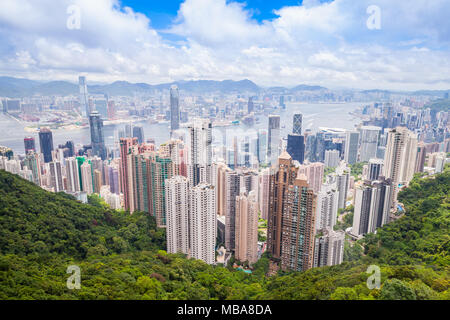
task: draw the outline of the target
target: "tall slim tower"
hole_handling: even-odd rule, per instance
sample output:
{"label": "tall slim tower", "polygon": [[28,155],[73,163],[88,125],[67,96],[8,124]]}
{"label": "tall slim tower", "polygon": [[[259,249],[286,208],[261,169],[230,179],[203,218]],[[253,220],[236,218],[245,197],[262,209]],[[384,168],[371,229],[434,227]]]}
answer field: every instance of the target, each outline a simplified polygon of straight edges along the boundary
{"label": "tall slim tower", "polygon": [[364,126],[360,128],[360,161],[363,162],[369,161],[371,158],[375,158],[377,153],[378,141],[381,129],[380,127],[372,126]]}
{"label": "tall slim tower", "polygon": [[397,203],[397,198],[399,186],[407,186],[412,179],[415,171],[417,154],[417,136],[406,128],[404,127],[398,127],[389,131],[384,162],[384,168],[383,172],[385,177],[392,180],[393,188],[392,204],[394,208]]}
{"label": "tall slim tower", "polygon": [[189,183],[187,178],[180,176],[176,176],[166,180],[165,186],[166,196],[166,219],[167,251],[170,253],[176,253],[180,252],[185,254],[189,254]]}
{"label": "tall slim tower", "polygon": [[243,262],[248,261],[251,265],[257,261],[258,221],[258,205],[255,191],[251,191],[248,195],[245,192],[240,194],[236,199],[236,243],[235,255],[236,259]]}
{"label": "tall slim tower", "polygon": [[124,197],[125,210],[129,210],[131,213],[135,211],[134,202],[133,171],[132,160],[132,156],[137,145],[137,138],[120,138],[120,173],[121,189],[123,193]]}
{"label": "tall slim tower", "polygon": [[215,191],[212,185],[202,183],[190,189],[190,238],[191,252],[190,257],[202,260],[209,264],[215,264],[215,250],[217,231],[216,203],[215,198]]}
{"label": "tall slim tower", "polygon": [[35,141],[34,137],[25,137],[24,139],[25,155],[29,153],[27,152],[33,151],[31,152],[36,152]]}
{"label": "tall slim tower", "polygon": [[88,117],[91,112],[89,104],[87,87],[86,78],[85,76],[79,76],[79,83],[80,103],[82,115],[84,117]]}
{"label": "tall slim tower", "polygon": [[302,114],[300,113],[298,113],[293,115],[293,134],[301,135],[302,133]]}
{"label": "tall slim tower", "polygon": [[133,129],[133,137],[136,137],[138,139],[138,143],[141,144],[145,142],[144,131],[142,126],[133,126],[132,131]]}
{"label": "tall slim tower", "polygon": [[191,188],[202,182],[207,183],[211,183],[212,145],[212,123],[208,120],[198,120],[189,128],[190,132],[190,153],[189,176]]}
{"label": "tall slim tower", "polygon": [[298,169],[294,165],[291,157],[287,152],[283,152],[278,159],[278,167],[273,167],[271,172],[269,192],[268,228],[267,237],[267,251],[271,253],[274,259],[281,259],[282,230],[283,212],[283,204],[285,200],[286,194],[285,192],[290,185],[292,185],[297,176]]}
{"label": "tall slim tower", "polygon": [[179,129],[180,116],[179,103],[179,91],[177,86],[176,85],[172,85],[170,89],[170,106],[171,126],[171,134],[174,131]]}
{"label": "tall slim tower", "polygon": [[50,129],[46,128],[42,128],[39,133],[40,149],[44,157],[44,163],[48,163],[52,161],[53,141],[52,132]]}
{"label": "tall slim tower", "polygon": [[267,161],[271,164],[275,164],[279,154],[280,134],[280,115],[269,115],[268,122],[268,134],[267,157]]}
{"label": "tall slim tower", "polygon": [[353,164],[357,162],[358,154],[359,132],[355,131],[348,131],[347,133],[346,131],[345,147],[344,158],[345,162],[349,164]]}
{"label": "tall slim tower", "polygon": [[281,266],[282,270],[304,271],[313,267],[314,259],[315,223],[316,215],[317,197],[313,190],[308,185],[306,175],[300,174],[295,180],[293,184],[288,187],[285,197],[285,201],[283,205],[283,217],[281,226],[282,230]]}
{"label": "tall slim tower", "polygon": [[100,157],[103,160],[105,160],[107,156],[107,152],[104,140],[103,125],[103,121],[100,115],[96,110],[90,114],[89,118],[91,138],[91,142],[93,154]]}

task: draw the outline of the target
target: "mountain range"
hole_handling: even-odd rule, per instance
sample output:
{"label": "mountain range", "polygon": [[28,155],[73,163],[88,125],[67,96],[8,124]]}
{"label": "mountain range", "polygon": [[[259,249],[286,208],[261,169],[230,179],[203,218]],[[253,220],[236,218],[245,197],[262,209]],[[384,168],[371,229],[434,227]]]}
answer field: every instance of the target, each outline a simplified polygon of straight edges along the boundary
{"label": "mountain range", "polygon": [[[227,94],[234,93],[238,94],[247,93],[255,94],[263,92],[269,94],[296,94],[304,92],[313,92],[318,94],[334,92],[335,91],[322,86],[301,84],[291,88],[283,87],[279,86],[266,88],[262,87],[247,79],[238,81],[230,80],[217,81],[211,80],[197,80],[181,81],[152,85],[144,83],[132,83],[125,81],[117,81],[110,84],[100,84],[88,85],[88,92],[91,94],[106,94],[112,96],[132,96],[136,94],[154,93],[158,91],[168,90],[173,85],[177,85],[181,90],[196,94],[211,93],[218,93]],[[18,98],[36,95],[77,95],[79,91],[78,84],[66,81],[51,81],[47,82],[4,76],[0,76],[0,97]],[[425,95],[437,97],[443,97],[450,92],[450,90],[422,90],[413,92],[402,92],[403,94],[420,95]],[[382,93],[386,94],[399,93],[394,91],[382,90],[375,89],[373,90],[349,90],[366,94]]]}

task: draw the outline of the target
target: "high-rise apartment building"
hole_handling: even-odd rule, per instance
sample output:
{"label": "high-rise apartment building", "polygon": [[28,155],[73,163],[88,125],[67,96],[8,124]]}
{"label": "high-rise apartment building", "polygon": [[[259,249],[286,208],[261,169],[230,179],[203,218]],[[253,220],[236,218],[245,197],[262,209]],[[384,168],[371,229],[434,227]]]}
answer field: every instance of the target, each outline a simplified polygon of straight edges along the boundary
{"label": "high-rise apartment building", "polygon": [[378,141],[380,133],[382,128],[374,126],[362,126],[360,129],[360,162],[367,162],[372,158],[376,158],[377,153]]}
{"label": "high-rise apartment building", "polygon": [[189,213],[190,209],[189,204],[189,182],[187,178],[182,176],[175,176],[165,181],[166,205],[166,223],[167,251],[170,253],[183,253],[189,255]]}
{"label": "high-rise apartment building", "polygon": [[121,138],[120,141],[120,171],[121,189],[124,196],[124,206],[125,210],[129,210],[131,213],[135,211],[134,200],[133,174],[132,159],[132,155],[135,151],[137,147],[137,138]]}
{"label": "high-rise apartment building", "polygon": [[298,170],[295,166],[290,155],[286,152],[283,152],[278,159],[278,164],[272,167],[271,171],[269,195],[268,225],[267,238],[267,251],[270,252],[274,259],[281,259],[282,232],[283,210],[284,206],[283,204],[286,200],[286,191],[291,184],[292,186],[297,176]]}
{"label": "high-rise apartment building", "polygon": [[336,183],[332,183],[328,184],[324,184],[318,194],[317,201],[317,206],[316,229],[333,228],[336,223],[338,211],[338,207],[339,193],[337,189]]}
{"label": "high-rise apartment building", "polygon": [[423,172],[424,170],[425,162],[427,153],[425,145],[423,142],[419,142],[417,148],[417,154],[415,168],[415,172]]}
{"label": "high-rise apartment building", "polygon": [[282,232],[281,241],[281,270],[304,271],[313,267],[314,261],[314,251],[317,197],[313,190],[308,185],[306,176],[300,173],[292,185],[288,186],[285,195],[285,200],[283,204],[283,217],[281,225]]}
{"label": "high-rise apartment building", "polygon": [[356,236],[360,236],[369,233],[373,233],[378,228],[389,222],[389,218],[392,190],[392,180],[381,177],[376,181],[366,181],[355,189],[355,196],[354,217],[353,221],[352,234]]}
{"label": "high-rise apartment building", "polygon": [[32,137],[26,137],[25,136],[24,141],[25,154],[28,154],[28,152],[36,152],[35,141],[36,140]]}
{"label": "high-rise apartment building", "polygon": [[383,171],[383,165],[384,161],[381,159],[370,159],[369,162],[368,167],[368,171],[367,180],[374,181],[374,180],[378,180],[379,176],[381,176]]}
{"label": "high-rise apartment building", "polygon": [[91,164],[89,162],[85,162],[80,166],[81,173],[82,187],[83,187],[82,191],[86,192],[89,195],[93,193],[94,191],[93,180],[93,176]]}
{"label": "high-rise apartment building", "polygon": [[265,168],[267,169],[262,170],[259,175],[259,199],[258,197],[260,211],[261,213],[261,218],[266,220],[268,219],[269,205],[270,178],[271,176],[270,172],[270,168]]}
{"label": "high-rise apartment building", "polygon": [[216,203],[215,198],[215,192],[214,187],[208,184],[202,183],[190,189],[190,247],[191,245],[190,257],[202,260],[209,264],[215,264],[215,250],[217,231]]}
{"label": "high-rise apartment building", "polygon": [[58,161],[53,161],[49,163],[49,168],[51,180],[51,187],[53,188],[54,192],[59,192],[64,190],[63,182],[62,169],[61,163]]}
{"label": "high-rise apartment building", "polygon": [[345,237],[345,231],[334,231],[330,228],[327,228],[319,231],[321,232],[316,236],[315,240],[314,261],[314,267],[331,266],[340,264],[343,260]]}
{"label": "high-rise apartment building", "polygon": [[205,183],[211,183],[212,145],[212,123],[208,120],[198,120],[189,128],[190,134],[190,154],[189,173],[190,185],[193,187],[202,182]]}
{"label": "high-rise apartment building", "polygon": [[358,154],[359,136],[359,132],[355,131],[348,131],[347,133],[346,131],[345,146],[344,159],[346,163],[351,164],[349,165],[356,163],[358,159]]}
{"label": "high-rise apartment building", "polygon": [[340,162],[340,154],[339,150],[326,150],[325,153],[325,159],[324,161],[325,167],[329,167],[334,168],[338,166]]}
{"label": "high-rise apartment building", "polygon": [[316,163],[305,163],[299,167],[299,173],[304,173],[307,178],[307,180],[309,185],[317,195],[318,191],[319,192],[323,182],[324,168],[324,164],[319,162],[314,162]]}
{"label": "high-rise apartment building", "polygon": [[172,85],[170,89],[170,109],[171,129],[171,134],[174,131],[179,129],[180,118],[179,99],[179,91],[177,86],[176,85]]}
{"label": "high-rise apartment building", "polygon": [[280,115],[269,115],[268,120],[268,132],[267,155],[267,159],[268,163],[272,164],[276,164],[277,159],[279,154],[280,134]]}
{"label": "high-rise apartment building", "polygon": [[225,246],[227,250],[231,251],[235,251],[235,244],[236,234],[235,230],[236,224],[236,197],[239,196],[241,188],[240,183],[241,182],[240,175],[235,171],[230,171],[225,173],[225,197],[226,201],[225,220]]}
{"label": "high-rise apartment building", "polygon": [[72,157],[66,159],[66,171],[68,190],[70,192],[77,192],[81,191],[80,183],[79,174],[78,162],[76,158]]}
{"label": "high-rise apartment building", "polygon": [[247,192],[243,192],[238,196],[236,198],[236,203],[235,236],[235,258],[242,262],[248,261],[251,264],[255,263],[258,258],[258,204],[255,190],[251,191],[247,196]]}
{"label": "high-rise apartment building", "polygon": [[406,128],[404,127],[398,127],[388,132],[388,139],[386,148],[386,152],[384,160],[384,166],[383,173],[386,178],[392,180],[393,187],[392,206],[395,208],[397,204],[397,195],[400,186],[407,186],[412,179],[415,171],[417,154],[417,136]]}

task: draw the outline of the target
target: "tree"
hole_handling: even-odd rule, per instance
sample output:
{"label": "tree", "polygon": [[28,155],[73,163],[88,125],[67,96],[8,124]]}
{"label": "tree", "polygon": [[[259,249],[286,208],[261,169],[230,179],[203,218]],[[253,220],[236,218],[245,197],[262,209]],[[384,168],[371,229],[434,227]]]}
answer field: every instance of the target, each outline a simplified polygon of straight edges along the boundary
{"label": "tree", "polygon": [[416,295],[413,289],[405,282],[401,280],[395,279],[391,279],[384,282],[382,286],[380,295],[380,299],[385,300],[416,300]]}

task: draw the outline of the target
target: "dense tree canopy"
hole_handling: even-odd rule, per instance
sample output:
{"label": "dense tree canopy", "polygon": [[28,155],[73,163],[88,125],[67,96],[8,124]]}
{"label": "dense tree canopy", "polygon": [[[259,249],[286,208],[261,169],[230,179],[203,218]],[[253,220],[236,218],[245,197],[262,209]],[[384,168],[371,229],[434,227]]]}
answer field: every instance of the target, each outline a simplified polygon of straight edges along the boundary
{"label": "dense tree canopy", "polygon": [[[179,254],[166,254],[165,249],[165,232],[156,227],[155,219],[146,213],[136,212],[132,214],[107,209],[97,198],[90,199],[90,204],[81,204],[68,195],[50,193],[18,177],[0,170],[0,299],[449,299],[450,278],[448,273],[449,257],[449,197],[450,175],[448,171],[434,178],[415,179],[409,188],[400,194],[399,199],[405,204],[406,216],[378,230],[377,235],[371,234],[346,251],[346,262],[338,266],[317,268],[302,272],[281,273],[271,277],[264,276],[269,269],[269,256],[265,253],[255,266],[253,274],[236,271],[231,267],[215,267]],[[68,265],[78,265],[81,270],[81,290],[69,290],[65,284],[69,276],[66,272]],[[371,263],[381,266],[381,289],[369,289],[366,284],[369,274],[365,272]]]}

